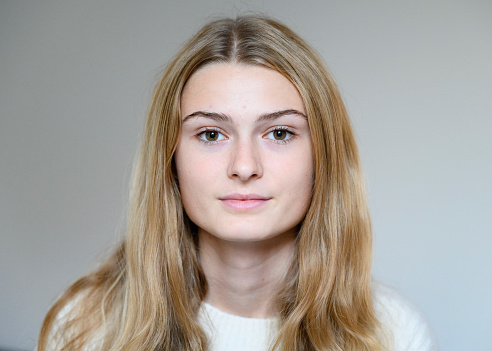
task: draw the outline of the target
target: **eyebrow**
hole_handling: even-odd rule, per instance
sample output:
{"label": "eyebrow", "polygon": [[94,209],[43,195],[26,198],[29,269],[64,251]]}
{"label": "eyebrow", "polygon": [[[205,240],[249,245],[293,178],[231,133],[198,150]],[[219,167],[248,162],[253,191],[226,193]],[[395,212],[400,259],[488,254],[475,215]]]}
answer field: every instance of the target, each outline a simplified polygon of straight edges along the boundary
{"label": "eyebrow", "polygon": [[[292,115],[307,119],[307,116],[303,113],[297,110],[293,109],[288,109],[284,110],[277,111],[270,113],[266,113],[259,116],[255,122],[256,123],[265,121],[274,120],[287,115]],[[199,118],[199,117],[211,119],[216,121],[220,121],[232,123],[232,119],[228,116],[224,114],[220,113],[212,112],[201,111],[197,111],[187,115],[183,120],[183,124],[192,118]]]}

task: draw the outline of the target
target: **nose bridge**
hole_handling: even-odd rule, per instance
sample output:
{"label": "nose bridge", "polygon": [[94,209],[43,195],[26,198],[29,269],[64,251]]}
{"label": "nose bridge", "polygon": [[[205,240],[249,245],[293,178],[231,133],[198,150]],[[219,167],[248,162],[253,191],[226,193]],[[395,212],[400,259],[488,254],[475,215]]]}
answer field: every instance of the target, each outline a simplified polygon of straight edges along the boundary
{"label": "nose bridge", "polygon": [[244,137],[242,138],[238,138],[231,151],[231,155],[229,171],[229,176],[238,178],[245,181],[253,177],[257,178],[262,176],[262,172],[261,157],[259,147],[253,138]]}

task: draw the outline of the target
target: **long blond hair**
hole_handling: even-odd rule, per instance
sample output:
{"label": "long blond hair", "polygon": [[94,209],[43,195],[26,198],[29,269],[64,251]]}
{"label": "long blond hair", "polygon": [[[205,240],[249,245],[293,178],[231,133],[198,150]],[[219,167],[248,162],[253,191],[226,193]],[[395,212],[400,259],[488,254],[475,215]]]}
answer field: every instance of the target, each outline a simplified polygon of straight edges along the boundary
{"label": "long blond hair", "polygon": [[373,307],[370,284],[372,246],[371,229],[358,153],[347,113],[336,85],[319,56],[298,36],[282,24],[263,16],[241,16],[234,19],[220,19],[207,24],[190,40],[167,67],[155,89],[149,111],[143,141],[135,167],[128,222],[128,231],[124,242],[102,267],[73,284],[55,304],[46,317],[40,334],[38,350],[43,351],[56,342],[61,350],[71,350],[89,348],[109,350],[207,350],[207,338],[196,316],[206,290],[206,280],[200,266],[193,226],[184,212],[174,168],[173,157],[180,131],[180,97],[186,81],[197,69],[211,63],[232,62],[262,66],[278,71],[290,80],[300,93],[306,109],[313,145],[315,177],[312,201],[298,234],[296,255],[284,286],[277,299],[279,314],[279,333],[272,350],[382,350],[379,326]]}

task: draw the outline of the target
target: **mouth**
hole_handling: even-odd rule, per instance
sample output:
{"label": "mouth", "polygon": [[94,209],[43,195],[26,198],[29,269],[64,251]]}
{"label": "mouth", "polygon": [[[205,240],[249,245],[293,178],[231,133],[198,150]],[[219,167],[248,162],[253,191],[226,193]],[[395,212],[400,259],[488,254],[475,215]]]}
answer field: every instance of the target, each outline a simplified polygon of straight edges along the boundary
{"label": "mouth", "polygon": [[235,193],[237,194],[232,194],[218,198],[222,203],[228,207],[235,210],[249,210],[258,208],[266,204],[272,197],[267,197],[256,194],[241,194]]}

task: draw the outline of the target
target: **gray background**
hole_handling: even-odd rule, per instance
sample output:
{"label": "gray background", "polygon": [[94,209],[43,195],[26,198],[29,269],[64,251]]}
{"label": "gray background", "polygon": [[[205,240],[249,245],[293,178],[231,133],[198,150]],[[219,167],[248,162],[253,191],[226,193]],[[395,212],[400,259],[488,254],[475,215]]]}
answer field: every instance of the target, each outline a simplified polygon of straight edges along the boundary
{"label": "gray background", "polygon": [[188,37],[214,14],[231,15],[245,11],[259,11],[278,17],[305,38],[322,54],[340,86],[354,123],[367,177],[375,238],[374,277],[398,289],[418,306],[433,326],[442,350],[492,350],[491,198],[492,194],[492,11],[491,1],[259,1],[160,1],[133,2],[123,1],[0,1],[0,347],[33,348],[43,317],[58,294],[69,284],[101,260],[117,238],[124,232],[129,172],[143,122],[150,92],[160,69]]}

